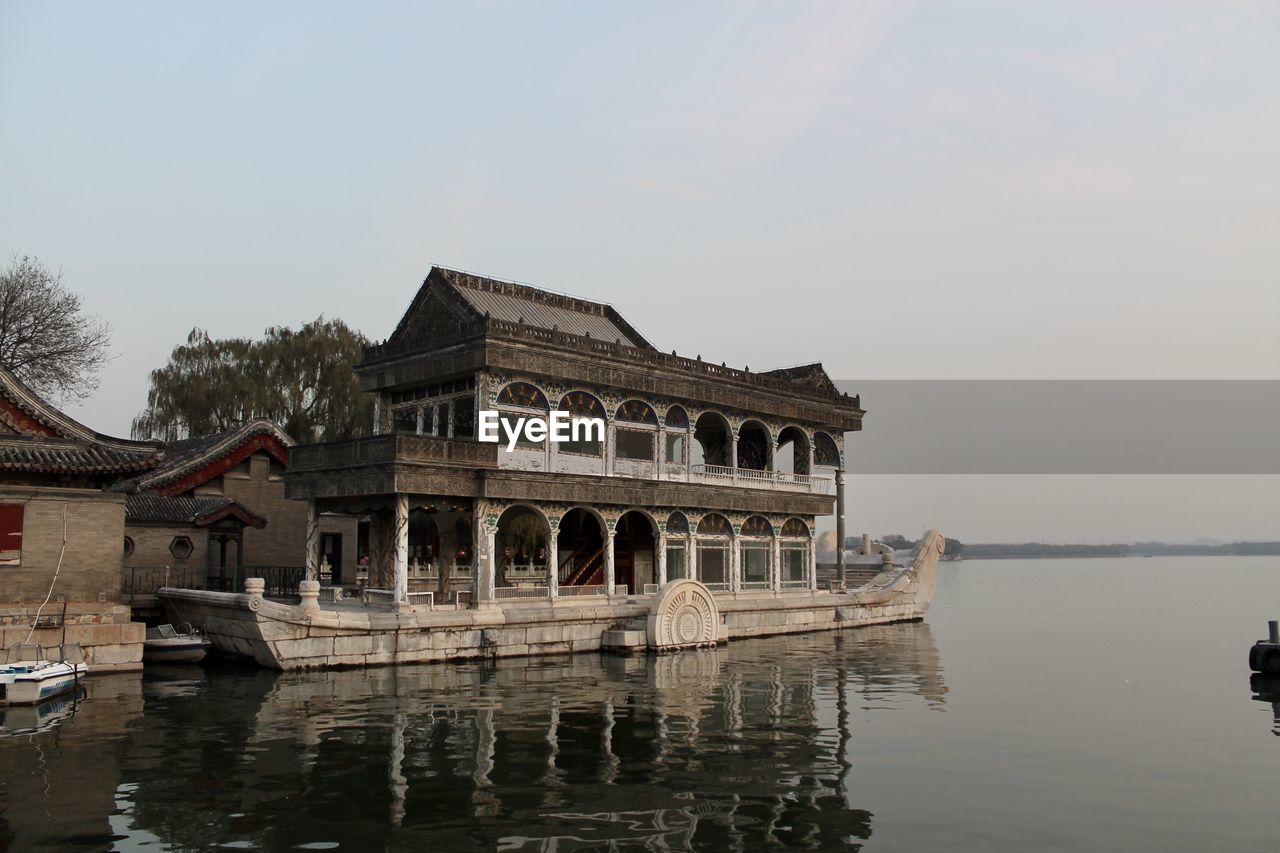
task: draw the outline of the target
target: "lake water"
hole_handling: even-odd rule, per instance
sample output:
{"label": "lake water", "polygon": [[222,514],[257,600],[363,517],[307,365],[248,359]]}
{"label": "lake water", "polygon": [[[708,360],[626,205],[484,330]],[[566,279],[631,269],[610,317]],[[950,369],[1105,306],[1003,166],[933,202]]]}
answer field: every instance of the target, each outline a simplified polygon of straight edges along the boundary
{"label": "lake water", "polygon": [[40,733],[0,737],[0,850],[192,848],[331,849],[755,849],[772,844],[824,850],[845,846],[873,850],[1275,850],[1280,844],[1280,706],[1255,698],[1246,664],[1247,648],[1280,613],[1280,559],[1235,557],[963,562],[943,565],[934,607],[925,623],[730,643],[721,649],[656,658],[574,657],[288,675],[216,665],[91,679],[74,715]]}

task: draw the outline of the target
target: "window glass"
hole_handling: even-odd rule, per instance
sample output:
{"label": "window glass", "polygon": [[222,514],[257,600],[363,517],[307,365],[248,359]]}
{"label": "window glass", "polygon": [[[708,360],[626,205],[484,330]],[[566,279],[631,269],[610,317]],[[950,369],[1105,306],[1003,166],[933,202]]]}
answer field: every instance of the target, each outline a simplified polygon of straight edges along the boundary
{"label": "window glass", "polygon": [[677,580],[687,577],[685,563],[685,550],[683,545],[668,545],[666,552],[666,561],[667,577],[668,581]]}
{"label": "window glass", "polygon": [[783,572],[782,581],[806,581],[806,547],[784,546],[781,555]]}
{"label": "window glass", "polygon": [[474,401],[469,398],[461,398],[453,400],[454,437],[474,437]]}
{"label": "window glass", "polygon": [[627,429],[616,429],[615,434],[615,458],[648,461],[653,461],[653,433]]}
{"label": "window glass", "polygon": [[417,433],[417,418],[418,410],[415,408],[396,409],[393,414],[393,430],[396,432],[402,432]]}
{"label": "window glass", "polygon": [[667,433],[666,438],[665,458],[668,463],[684,464],[685,435]]}
{"label": "window glass", "polygon": [[723,584],[727,583],[728,548],[727,544],[711,543],[701,543],[698,547],[698,566],[699,580],[705,584]]}
{"label": "window glass", "polygon": [[[499,412],[499,418],[500,422],[498,430],[499,443],[505,448],[509,443],[510,439],[508,430],[515,430],[518,421],[524,416],[516,415],[510,415]],[[538,442],[530,441],[524,428],[528,424],[522,424],[516,443],[516,447],[528,449],[540,449],[544,448],[544,442]]]}
{"label": "window glass", "polygon": [[741,547],[742,573],[742,579],[744,583],[767,583],[769,579],[770,547],[767,543],[743,543]]}

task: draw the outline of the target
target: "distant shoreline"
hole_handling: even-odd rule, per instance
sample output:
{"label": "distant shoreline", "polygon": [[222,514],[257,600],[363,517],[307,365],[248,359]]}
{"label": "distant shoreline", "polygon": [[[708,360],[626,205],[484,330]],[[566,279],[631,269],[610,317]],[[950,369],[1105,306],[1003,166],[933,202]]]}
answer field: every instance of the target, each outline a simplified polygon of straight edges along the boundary
{"label": "distant shoreline", "polygon": [[955,559],[1033,559],[1126,557],[1137,558],[1163,556],[1280,556],[1280,541],[1260,542],[1238,542],[1215,544],[1172,544],[1160,542],[1146,542],[1130,544],[1092,545],[1075,544],[1055,545],[1040,543],[986,543],[964,544]]}

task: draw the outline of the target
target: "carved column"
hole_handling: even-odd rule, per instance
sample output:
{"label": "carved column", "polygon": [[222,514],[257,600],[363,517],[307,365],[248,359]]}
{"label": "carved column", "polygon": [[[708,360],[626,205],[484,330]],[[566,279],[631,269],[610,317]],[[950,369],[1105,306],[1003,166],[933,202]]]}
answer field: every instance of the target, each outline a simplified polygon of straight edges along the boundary
{"label": "carved column", "polygon": [[771,542],[771,559],[770,588],[777,593],[781,588],[781,542],[775,529]]}
{"label": "carved column", "polygon": [[307,501],[307,516],[305,542],[306,551],[305,556],[306,577],[308,581],[318,581],[319,553],[319,515],[315,499]]}
{"label": "carved column", "polygon": [[666,480],[665,471],[668,460],[666,456],[665,426],[661,418],[658,427],[654,434],[655,438],[654,456],[653,454],[656,465],[655,475],[657,480]]}
{"label": "carved column", "polygon": [[835,473],[836,503],[836,546],[837,584],[842,591],[845,587],[846,577],[845,554],[845,507],[844,484],[844,473],[842,469],[838,469]]}
{"label": "carved column", "polygon": [[741,549],[739,537],[735,534],[730,540],[728,589],[733,592],[739,591],[741,587]]}
{"label": "carved column", "polygon": [[498,518],[496,513],[491,511],[488,499],[476,499],[473,511],[474,560],[476,584],[476,600],[483,602],[492,602],[494,598],[495,573],[494,556]]}
{"label": "carved column", "polygon": [[807,549],[807,560],[809,588],[812,590],[817,590],[816,551],[815,542],[812,537],[808,540]]}
{"label": "carved column", "polygon": [[603,473],[606,477],[613,473],[615,453],[615,423],[611,417],[606,422]]}
{"label": "carved column", "polygon": [[554,599],[558,597],[558,523],[549,523],[550,527],[547,536],[546,554],[548,578],[548,597]]}
{"label": "carved column", "polygon": [[614,591],[615,579],[614,551],[615,531],[609,528],[606,532],[606,537],[604,553],[604,562],[606,594],[612,596]]}
{"label": "carved column", "polygon": [[394,531],[392,519],[388,518],[383,511],[373,512],[370,521],[370,560],[368,586],[374,589],[393,589],[393,535]]}
{"label": "carved column", "polygon": [[395,501],[393,567],[394,600],[398,603],[408,603],[408,534],[409,518],[408,495],[398,494]]}
{"label": "carved column", "polygon": [[655,580],[660,590],[667,582],[667,534],[661,533],[658,538],[656,545],[655,564],[656,562],[656,575]]}

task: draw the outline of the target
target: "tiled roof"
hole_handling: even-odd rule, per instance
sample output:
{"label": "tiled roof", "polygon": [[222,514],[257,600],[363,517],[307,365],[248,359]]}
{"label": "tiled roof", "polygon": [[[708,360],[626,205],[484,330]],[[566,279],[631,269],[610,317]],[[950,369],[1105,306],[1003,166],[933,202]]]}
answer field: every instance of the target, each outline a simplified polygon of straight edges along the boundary
{"label": "tiled roof", "polygon": [[148,445],[141,449],[118,448],[108,444],[87,442],[59,437],[4,435],[0,437],[0,470],[62,474],[125,474],[148,470],[156,466],[164,456],[158,446]]}
{"label": "tiled roof", "polygon": [[163,460],[163,444],[152,441],[134,441],[106,436],[90,429],[49,404],[7,369],[0,366],[0,469],[37,473],[96,474],[121,474],[150,470]]}
{"label": "tiled roof", "polygon": [[126,523],[165,523],[204,526],[229,515],[233,516],[251,526],[259,528],[266,526],[266,519],[254,513],[232,498],[216,496],[202,497],[170,497],[150,493],[129,495],[126,499]]}
{"label": "tiled roof", "polygon": [[233,430],[170,442],[165,447],[165,458],[162,465],[142,476],[116,485],[115,489],[130,492],[159,487],[174,482],[235,451],[255,436],[266,435],[273,437],[286,447],[294,445],[295,441],[274,422],[268,419],[258,418],[247,422]]}
{"label": "tiled roof", "polygon": [[436,268],[442,277],[480,314],[511,322],[522,322],[528,325],[590,337],[608,342],[620,341],[633,346],[649,347],[648,343],[609,305],[554,293],[528,286],[441,268]]}

